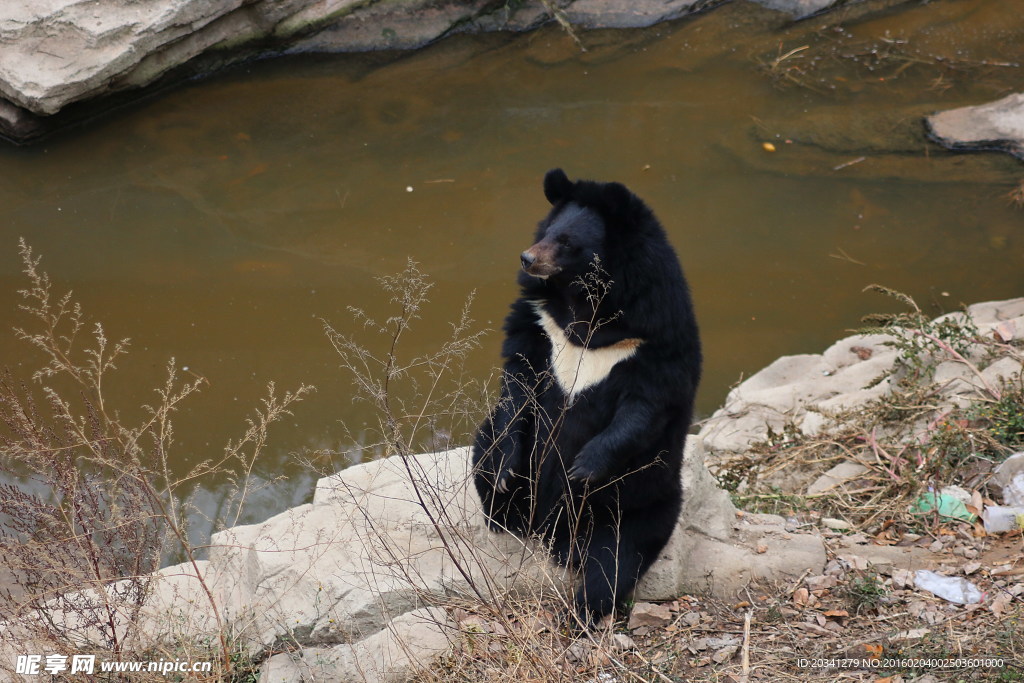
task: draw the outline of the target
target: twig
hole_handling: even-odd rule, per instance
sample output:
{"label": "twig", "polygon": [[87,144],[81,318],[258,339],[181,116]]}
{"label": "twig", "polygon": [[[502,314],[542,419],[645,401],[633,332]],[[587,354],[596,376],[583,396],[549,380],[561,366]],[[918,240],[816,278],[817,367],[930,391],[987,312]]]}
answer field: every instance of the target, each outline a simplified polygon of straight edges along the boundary
{"label": "twig", "polygon": [[750,632],[751,626],[752,610],[747,610],[744,617],[744,636],[742,650],[742,668],[741,681],[745,683],[749,680],[750,670],[749,654],[750,644]]}
{"label": "twig", "polygon": [[866,160],[866,156],[861,156],[854,159],[840,164],[832,168],[833,171],[838,171],[858,163],[862,162]]}
{"label": "twig", "polygon": [[910,332],[928,339],[945,351],[957,361],[963,363],[979,378],[988,394],[997,401],[1001,399],[1001,392],[989,383],[975,365],[954,349],[948,343],[929,333],[919,330],[910,328]]}
{"label": "twig", "polygon": [[891,476],[893,480],[899,482],[901,480],[890,467],[884,464],[880,456],[883,454],[890,463],[894,462],[893,457],[886,451],[881,446],[878,442],[876,436],[876,427],[873,427],[867,439],[868,444],[870,445],[879,463],[885,471]]}
{"label": "twig", "polygon": [[838,259],[847,261],[857,265],[865,266],[866,264],[849,256],[842,248],[837,248],[838,255],[836,254],[829,254],[830,257]]}
{"label": "twig", "polygon": [[555,6],[552,0],[541,0],[541,2],[555,20],[571,38],[582,53],[587,51],[585,47],[569,21],[563,10]]}

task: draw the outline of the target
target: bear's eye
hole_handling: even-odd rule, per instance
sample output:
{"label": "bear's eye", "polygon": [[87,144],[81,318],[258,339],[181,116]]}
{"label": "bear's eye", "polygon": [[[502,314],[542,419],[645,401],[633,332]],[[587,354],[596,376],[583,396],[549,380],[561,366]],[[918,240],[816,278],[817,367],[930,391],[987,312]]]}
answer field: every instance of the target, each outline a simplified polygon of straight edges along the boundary
{"label": "bear's eye", "polygon": [[567,234],[561,234],[556,237],[556,241],[559,245],[566,246],[570,245],[570,240]]}

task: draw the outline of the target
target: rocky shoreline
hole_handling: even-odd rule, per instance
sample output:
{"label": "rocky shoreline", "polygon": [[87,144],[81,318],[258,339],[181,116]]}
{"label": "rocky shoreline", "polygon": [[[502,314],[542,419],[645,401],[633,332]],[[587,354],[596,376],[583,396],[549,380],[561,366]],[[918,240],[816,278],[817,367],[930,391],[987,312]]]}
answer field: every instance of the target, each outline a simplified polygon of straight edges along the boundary
{"label": "rocky shoreline", "polygon": [[[287,54],[411,50],[455,34],[531,30],[555,21],[570,29],[639,28],[715,8],[728,0],[527,0],[515,4],[490,0],[284,0],[47,0],[11,0],[0,5],[0,137],[17,144],[29,143],[59,129],[82,122],[157,93],[184,80],[209,74],[240,62]],[[934,140],[952,150],[1002,150],[1024,159],[1024,93],[987,104],[938,113],[925,122]],[[754,0],[796,21],[851,3],[838,0]]]}
{"label": "rocky shoreline", "polygon": [[[188,78],[206,74],[243,61],[291,53],[414,49],[454,34],[530,30],[553,21],[581,29],[642,27],[716,7],[726,0],[527,0],[515,3],[489,0],[204,0],[11,0],[0,4],[0,136],[17,143],[29,142],[53,130],[88,119]],[[755,0],[796,20],[845,3],[838,0]]]}
{"label": "rocky shoreline", "polygon": [[[503,602],[508,595],[558,596],[573,578],[547,562],[544,552],[509,535],[490,533],[468,475],[468,448],[444,452],[384,459],[354,466],[318,482],[312,502],[278,514],[262,523],[231,528],[213,535],[208,560],[162,568],[152,579],[145,607],[134,617],[143,645],[178,638],[211,639],[225,628],[257,660],[264,659],[261,680],[286,681],[319,680],[403,680],[459,639],[460,627],[452,618],[450,604]],[[860,533],[847,538],[831,529],[850,527],[844,520],[822,519],[820,528],[783,517],[739,511],[705,466],[705,455],[720,477],[732,459],[746,459],[762,445],[787,433],[828,436],[850,426],[849,414],[894,396],[905,368],[889,334],[861,334],[839,340],[823,353],[783,357],[740,384],[688,442],[683,474],[685,498],[681,519],[668,547],[637,589],[637,600],[672,600],[687,594],[733,599],[753,583],[788,584],[825,572],[827,550],[851,566],[870,564],[890,572],[939,566],[927,546],[867,543]],[[924,388],[935,396],[940,416],[1021,381],[1019,341],[1024,334],[1023,298],[975,305],[925,324],[969,324],[975,339],[993,340],[958,357],[933,350],[934,374]],[[839,490],[865,476],[866,464],[851,461],[811,475],[807,496]],[[87,609],[73,615],[57,615],[56,624],[85,638],[91,628]],[[928,415],[913,430],[934,430],[938,419]],[[19,644],[32,643],[30,627]],[[909,443],[918,443],[919,435],[912,430]],[[994,358],[992,348],[1006,351]]]}
{"label": "rocky shoreline", "polygon": [[[158,88],[250,59],[296,52],[331,52],[414,49],[455,33],[504,30],[525,31],[553,20],[547,4],[534,0],[513,6],[491,0],[403,0],[399,2],[367,2],[360,0],[52,0],[42,3],[31,0],[11,0],[0,7],[0,134],[13,142],[28,142],[56,128],[88,118]],[[565,20],[583,27],[645,26],[708,6],[708,0],[636,0],[577,0],[564,9]]]}

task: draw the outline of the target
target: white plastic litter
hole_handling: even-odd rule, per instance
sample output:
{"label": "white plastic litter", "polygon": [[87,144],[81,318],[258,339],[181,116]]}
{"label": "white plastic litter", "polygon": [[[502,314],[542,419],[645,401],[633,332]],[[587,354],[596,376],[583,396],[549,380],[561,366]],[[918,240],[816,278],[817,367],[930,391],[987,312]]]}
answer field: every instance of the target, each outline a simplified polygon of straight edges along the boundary
{"label": "white plastic litter", "polygon": [[1008,505],[1016,507],[1020,507],[1024,506],[1024,472],[1017,472],[1003,488],[1004,502]]}
{"label": "white plastic litter", "polygon": [[1015,531],[1021,528],[1017,521],[1019,516],[1024,516],[1024,507],[1015,507],[993,505],[984,507],[981,517],[983,521],[986,532],[991,533],[1002,533],[1010,531]]}
{"label": "white plastic litter", "polygon": [[917,588],[925,590],[948,601],[960,604],[972,604],[981,602],[984,598],[984,593],[975,585],[966,579],[961,577],[944,576],[928,570],[916,570],[915,575],[915,584]]}
{"label": "white plastic litter", "polygon": [[961,487],[954,485],[944,486],[940,491],[940,495],[948,495],[966,504],[971,504],[972,500],[971,493]]}
{"label": "white plastic litter", "polygon": [[997,467],[993,474],[993,481],[1002,487],[1004,505],[1012,507],[1024,507],[1024,451],[1012,455]]}

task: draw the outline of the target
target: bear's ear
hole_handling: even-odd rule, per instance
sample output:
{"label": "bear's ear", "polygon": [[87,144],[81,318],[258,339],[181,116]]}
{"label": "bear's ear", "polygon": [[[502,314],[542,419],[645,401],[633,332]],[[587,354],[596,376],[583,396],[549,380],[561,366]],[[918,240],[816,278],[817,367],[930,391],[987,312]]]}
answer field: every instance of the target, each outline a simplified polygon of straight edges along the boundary
{"label": "bear's ear", "polygon": [[543,186],[545,198],[553,205],[571,195],[573,184],[561,168],[557,168],[548,171],[545,176]]}

